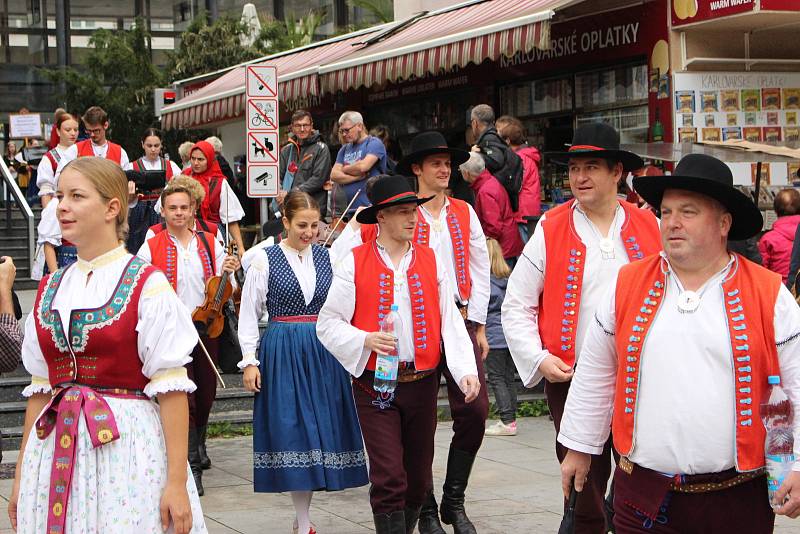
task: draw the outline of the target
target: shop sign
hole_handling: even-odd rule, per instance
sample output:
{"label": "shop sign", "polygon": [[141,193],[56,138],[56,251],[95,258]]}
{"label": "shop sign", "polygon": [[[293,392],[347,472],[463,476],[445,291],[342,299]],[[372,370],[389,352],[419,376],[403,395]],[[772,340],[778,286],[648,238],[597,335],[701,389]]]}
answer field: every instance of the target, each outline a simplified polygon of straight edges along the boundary
{"label": "shop sign", "polygon": [[382,102],[393,99],[418,95],[436,91],[444,90],[469,84],[469,78],[466,74],[442,79],[431,79],[436,75],[427,75],[412,82],[399,85],[390,86],[382,91],[370,91],[367,95],[367,102],[372,103]]}
{"label": "shop sign", "polygon": [[761,0],[760,5],[760,10],[789,11],[800,11],[800,4],[798,4],[797,0]]}
{"label": "shop sign", "polygon": [[756,0],[672,0],[672,10],[671,17],[673,26],[680,26],[715,19],[732,15],[750,12],[756,8]]}
{"label": "shop sign", "polygon": [[551,41],[549,50],[534,49],[528,52],[518,52],[511,57],[501,56],[499,65],[503,69],[512,69],[517,66],[534,65],[543,70],[558,69],[565,69],[598,61],[649,54],[653,43],[659,39],[664,39],[667,32],[666,24],[657,15],[664,12],[649,3],[643,5],[601,14],[588,16],[563,23],[556,23],[551,26]]}

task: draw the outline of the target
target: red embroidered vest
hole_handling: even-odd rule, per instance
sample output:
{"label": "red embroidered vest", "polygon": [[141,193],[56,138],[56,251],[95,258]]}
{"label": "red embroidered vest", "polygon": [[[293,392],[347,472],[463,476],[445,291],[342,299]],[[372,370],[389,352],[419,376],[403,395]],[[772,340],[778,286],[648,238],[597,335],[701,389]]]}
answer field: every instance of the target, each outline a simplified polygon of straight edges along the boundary
{"label": "red embroidered vest", "polygon": [[41,280],[34,308],[37,337],[48,368],[49,383],[53,387],[68,383],[78,383],[94,387],[121,388],[143,390],[150,380],[142,374],[142,363],[139,357],[137,341],[138,305],[146,280],[156,269],[134,255],[129,261],[107,303],[95,309],[74,310],[69,320],[68,332],[64,332],[59,312],[51,308],[64,274],[71,266],[48,275]]}
{"label": "red embroidered vest", "polygon": [[[415,358],[415,366],[418,371],[433,369],[438,366],[441,355],[441,321],[436,262],[434,251],[423,245],[415,245],[412,259],[407,271],[407,286],[411,296]],[[394,288],[394,272],[385,265],[378,252],[376,242],[372,240],[353,249],[355,272],[355,310],[351,324],[367,332],[373,332],[379,330],[379,321],[388,313],[393,302]],[[374,352],[370,355],[366,368],[374,372],[376,357]]]}
{"label": "red embroidered vest", "polygon": [[[741,472],[759,469],[765,465],[764,446],[766,433],[759,416],[759,404],[767,384],[767,377],[779,371],[774,329],[774,308],[781,282],[781,276],[744,259],[737,254],[732,273],[723,283],[726,315],[732,352],[736,402],[730,407],[734,412],[736,424],[735,448],[737,470]],[[619,273],[615,294],[617,373],[612,429],[615,448],[621,455],[628,455],[634,448],[635,423],[641,359],[647,357],[642,350],[649,330],[662,302],[666,280],[660,256],[652,256],[644,260],[624,266]],[[675,387],[692,387],[692,384],[679,384]]]}
{"label": "red embroidered vest", "polygon": [[[165,158],[161,157],[159,158],[161,165],[161,170],[164,170],[166,179],[168,182],[173,176],[173,167]],[[132,164],[133,169],[138,172],[148,172],[148,169],[144,166],[143,157],[134,161]]]}
{"label": "red embroidered vest", "polygon": [[49,150],[45,155],[51,165],[54,176],[55,175],[58,165],[61,159],[61,154],[54,148]]}
{"label": "red embroidered vest", "polygon": [[[167,231],[160,231],[147,241],[151,256],[151,263],[164,273],[173,289],[177,292],[178,266],[177,248]],[[197,252],[203,267],[204,282],[215,275],[215,247],[216,239],[212,235],[202,232],[197,232]],[[205,237],[209,247],[207,251],[201,236]]]}
{"label": "red embroidered vest", "polygon": [[[454,263],[456,270],[457,289],[463,302],[468,301],[471,294],[472,282],[470,266],[469,240],[471,235],[469,205],[465,202],[448,196],[449,204],[447,209],[446,218],[454,255]],[[418,207],[418,219],[413,240],[416,244],[429,245],[430,229],[422,213]],[[362,242],[373,240],[377,237],[377,225],[361,225]]]}
{"label": "red embroidered vest", "polygon": [[[121,146],[113,142],[107,141],[108,147],[106,154],[106,159],[112,160],[118,164],[121,164]],[[95,155],[92,147],[92,143],[90,139],[86,139],[77,143],[78,157],[90,157]]]}
{"label": "red embroidered vest", "polygon": [[[539,329],[543,347],[572,367],[575,362],[575,339],[579,314],[586,253],[586,248],[575,231],[571,203],[565,203],[552,210],[548,210],[543,225],[546,249],[546,264],[543,289],[539,304]],[[620,203],[625,213],[625,220],[620,230],[620,236],[624,243],[629,261],[633,262],[660,251],[661,241],[658,221],[649,210],[641,210],[626,201]]]}

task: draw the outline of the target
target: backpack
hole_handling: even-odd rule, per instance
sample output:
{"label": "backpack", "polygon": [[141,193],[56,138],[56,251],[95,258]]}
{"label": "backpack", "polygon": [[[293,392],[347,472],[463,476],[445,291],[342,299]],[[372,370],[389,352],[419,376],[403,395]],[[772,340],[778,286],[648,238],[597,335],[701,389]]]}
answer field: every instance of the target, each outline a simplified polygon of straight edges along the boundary
{"label": "backpack", "polygon": [[500,183],[507,192],[509,196],[512,211],[516,212],[519,208],[519,195],[523,186],[524,172],[522,158],[518,155],[497,136],[499,143],[491,143],[490,147],[482,143],[481,148],[483,151],[485,147],[495,150],[503,150],[505,164],[495,172],[490,172]]}

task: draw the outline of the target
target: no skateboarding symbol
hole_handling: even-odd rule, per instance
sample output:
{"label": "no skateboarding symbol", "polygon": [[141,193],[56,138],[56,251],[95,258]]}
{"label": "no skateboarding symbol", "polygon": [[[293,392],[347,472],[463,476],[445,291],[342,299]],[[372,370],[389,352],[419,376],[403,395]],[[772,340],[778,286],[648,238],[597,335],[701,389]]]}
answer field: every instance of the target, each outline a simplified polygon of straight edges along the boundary
{"label": "no skateboarding symbol", "polygon": [[260,97],[277,98],[277,69],[273,66],[248,66],[246,75],[247,83],[247,97]]}
{"label": "no skateboarding symbol", "polygon": [[248,163],[270,163],[274,164],[278,163],[279,148],[278,141],[278,137],[276,132],[259,132],[249,131],[247,140],[248,148]]}

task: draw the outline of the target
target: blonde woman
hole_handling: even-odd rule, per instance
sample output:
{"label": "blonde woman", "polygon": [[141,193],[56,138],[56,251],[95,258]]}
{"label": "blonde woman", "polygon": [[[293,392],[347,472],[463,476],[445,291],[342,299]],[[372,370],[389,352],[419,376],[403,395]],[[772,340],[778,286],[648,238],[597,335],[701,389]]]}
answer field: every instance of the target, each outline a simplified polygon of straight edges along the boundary
{"label": "blonde woman", "polygon": [[177,534],[206,533],[199,500],[187,463],[188,408],[187,393],[196,389],[183,367],[198,340],[189,315],[160,271],[128,253],[122,244],[127,230],[127,181],[121,167],[109,160],[90,156],[72,161],[64,169],[57,184],[58,218],[63,236],[76,246],[79,261],[48,276],[40,286],[32,313],[27,318],[22,360],[33,380],[23,393],[28,399],[22,442],[9,507],[11,524],[19,534],[111,532],[125,534],[157,533],[169,528]]}
{"label": "blonde woman", "polygon": [[515,366],[506,342],[501,323],[501,310],[511,269],[504,258],[499,242],[490,238],[486,241],[490,259],[490,297],[486,325],[486,333],[490,350],[486,361],[487,375],[487,383],[495,397],[495,401],[500,420],[487,427],[485,436],[514,436],[517,432],[516,420],[517,396],[515,381]]}

